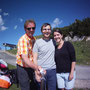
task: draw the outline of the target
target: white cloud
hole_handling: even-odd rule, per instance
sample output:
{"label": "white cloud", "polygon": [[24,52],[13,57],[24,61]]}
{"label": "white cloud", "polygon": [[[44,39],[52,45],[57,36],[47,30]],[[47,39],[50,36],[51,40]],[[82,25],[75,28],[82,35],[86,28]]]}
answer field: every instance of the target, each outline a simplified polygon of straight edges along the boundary
{"label": "white cloud", "polygon": [[2,9],[0,9],[0,12],[2,12]]}
{"label": "white cloud", "polygon": [[15,24],[14,29],[17,29],[18,26],[16,25]]}
{"label": "white cloud", "polygon": [[3,13],[4,16],[8,16],[10,14],[6,12]]}
{"label": "white cloud", "polygon": [[52,28],[58,27],[63,21],[61,20],[58,19],[60,18],[55,18],[52,24],[51,23]]}
{"label": "white cloud", "polygon": [[0,17],[0,26],[4,24],[1,14]]}
{"label": "white cloud", "polygon": [[3,26],[1,26],[0,30],[3,31],[7,29],[7,27]]}
{"label": "white cloud", "polygon": [[3,31],[7,29],[8,28],[4,26],[4,22],[2,16],[0,14],[0,31]]}
{"label": "white cloud", "polygon": [[20,20],[18,21],[23,22],[23,19],[21,18],[18,19]]}

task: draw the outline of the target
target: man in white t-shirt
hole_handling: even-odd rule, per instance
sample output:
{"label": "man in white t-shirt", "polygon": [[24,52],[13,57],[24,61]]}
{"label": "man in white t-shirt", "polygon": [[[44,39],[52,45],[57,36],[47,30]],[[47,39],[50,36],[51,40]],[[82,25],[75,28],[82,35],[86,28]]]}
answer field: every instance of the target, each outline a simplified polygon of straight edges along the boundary
{"label": "man in white t-shirt", "polygon": [[34,63],[40,66],[45,70],[46,70],[46,75],[45,75],[47,87],[48,87],[48,90],[56,90],[56,65],[54,60],[55,48],[53,42],[53,41],[54,40],[50,39],[51,29],[51,25],[48,23],[44,23],[41,28],[41,31],[43,35],[43,38],[36,40],[35,45],[34,43],[33,51]]}

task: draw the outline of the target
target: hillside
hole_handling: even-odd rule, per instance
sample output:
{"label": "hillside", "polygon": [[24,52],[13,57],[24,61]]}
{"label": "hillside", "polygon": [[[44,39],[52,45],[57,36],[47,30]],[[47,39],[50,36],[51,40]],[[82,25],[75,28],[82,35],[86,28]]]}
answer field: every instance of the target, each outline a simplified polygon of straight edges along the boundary
{"label": "hillside", "polygon": [[81,41],[83,42],[72,42],[75,48],[76,54],[77,64],[81,64],[90,65],[90,41],[84,42],[86,41]]}

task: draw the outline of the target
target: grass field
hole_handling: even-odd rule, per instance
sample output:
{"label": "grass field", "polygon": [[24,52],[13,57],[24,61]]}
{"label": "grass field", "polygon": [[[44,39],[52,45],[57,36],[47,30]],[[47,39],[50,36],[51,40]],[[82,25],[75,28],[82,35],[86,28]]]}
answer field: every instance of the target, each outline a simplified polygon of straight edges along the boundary
{"label": "grass field", "polygon": [[77,64],[88,65],[90,65],[90,41],[86,42],[73,42],[73,44],[75,48],[76,54]]}

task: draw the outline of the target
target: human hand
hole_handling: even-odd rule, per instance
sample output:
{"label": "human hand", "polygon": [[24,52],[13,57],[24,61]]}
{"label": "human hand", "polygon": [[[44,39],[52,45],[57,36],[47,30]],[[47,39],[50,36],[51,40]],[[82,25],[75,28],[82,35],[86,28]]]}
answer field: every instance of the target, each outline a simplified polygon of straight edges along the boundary
{"label": "human hand", "polygon": [[41,72],[43,72],[45,76],[46,72],[46,70],[45,70],[40,66],[38,66],[38,68],[35,72],[35,77],[38,82],[41,82],[41,78],[42,76]]}
{"label": "human hand", "polygon": [[36,78],[37,82],[41,82],[41,76],[42,78],[41,74],[39,74],[36,70],[35,72],[35,80]]}
{"label": "human hand", "polygon": [[45,76],[46,72],[46,70],[44,70],[41,66],[38,66],[38,68],[40,72],[40,75],[42,71],[43,72]]}
{"label": "human hand", "polygon": [[72,75],[74,74],[70,73],[69,78],[69,80],[72,80],[74,76]]}

